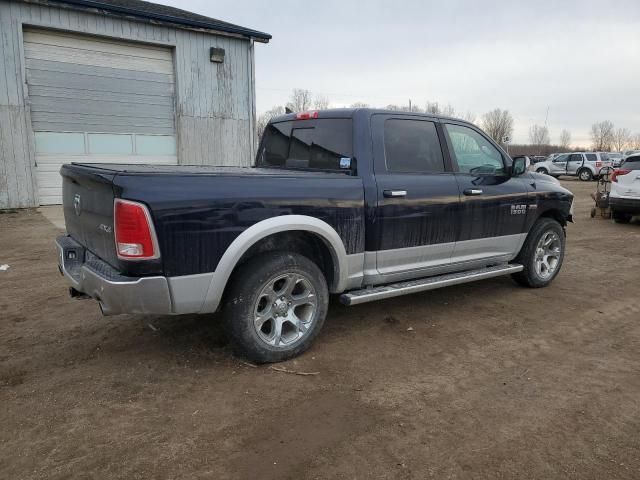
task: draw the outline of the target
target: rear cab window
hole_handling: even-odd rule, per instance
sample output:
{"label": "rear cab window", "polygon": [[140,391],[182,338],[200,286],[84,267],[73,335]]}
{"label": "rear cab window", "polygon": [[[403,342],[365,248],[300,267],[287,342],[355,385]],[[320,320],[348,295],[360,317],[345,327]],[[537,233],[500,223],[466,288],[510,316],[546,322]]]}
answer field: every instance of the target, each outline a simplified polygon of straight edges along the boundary
{"label": "rear cab window", "polygon": [[329,119],[295,120],[272,123],[267,126],[263,135],[256,163],[258,167],[272,167],[321,171],[330,171],[353,172],[354,166],[352,161],[353,153],[352,119]]}

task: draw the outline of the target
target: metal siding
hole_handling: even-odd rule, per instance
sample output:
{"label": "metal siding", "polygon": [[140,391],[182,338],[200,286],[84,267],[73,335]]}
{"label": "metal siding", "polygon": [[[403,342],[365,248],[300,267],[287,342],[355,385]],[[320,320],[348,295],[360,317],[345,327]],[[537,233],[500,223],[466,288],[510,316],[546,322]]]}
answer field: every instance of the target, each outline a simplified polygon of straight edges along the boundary
{"label": "metal siding", "polygon": [[[252,124],[255,92],[252,68],[247,66],[252,61],[249,41],[183,29],[179,29],[112,16],[14,0],[0,2],[0,208],[34,206],[38,204],[35,188],[35,156],[30,113],[23,77],[25,67],[21,43],[22,25],[64,30],[138,42],[174,47],[175,69],[176,118],[174,125],[177,130],[179,162],[184,164],[249,165],[253,163]],[[209,50],[212,46],[226,49],[224,64],[209,63]],[[73,121],[85,121],[84,116]],[[51,118],[44,116],[46,122],[51,122]],[[165,125],[166,131],[174,126]]]}

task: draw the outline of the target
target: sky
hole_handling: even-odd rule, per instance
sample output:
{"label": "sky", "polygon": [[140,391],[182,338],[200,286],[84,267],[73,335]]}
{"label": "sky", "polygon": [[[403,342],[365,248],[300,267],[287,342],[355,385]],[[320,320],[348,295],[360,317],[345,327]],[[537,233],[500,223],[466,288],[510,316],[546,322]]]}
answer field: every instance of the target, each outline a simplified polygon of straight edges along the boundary
{"label": "sky", "polygon": [[480,119],[482,114],[495,108],[509,109],[514,118],[513,143],[527,143],[530,125],[548,125],[552,142],[557,142],[563,128],[571,131],[573,146],[589,146],[589,129],[594,122],[606,120],[640,134],[640,0],[493,1],[489,0],[390,1],[218,0],[154,0],[166,4],[272,34],[273,38],[268,44],[256,44],[256,90],[258,114],[286,102],[293,88],[302,88],[329,99],[331,106],[339,107],[361,102],[376,106],[416,104],[424,108],[427,101],[451,104],[460,116],[470,112]]}

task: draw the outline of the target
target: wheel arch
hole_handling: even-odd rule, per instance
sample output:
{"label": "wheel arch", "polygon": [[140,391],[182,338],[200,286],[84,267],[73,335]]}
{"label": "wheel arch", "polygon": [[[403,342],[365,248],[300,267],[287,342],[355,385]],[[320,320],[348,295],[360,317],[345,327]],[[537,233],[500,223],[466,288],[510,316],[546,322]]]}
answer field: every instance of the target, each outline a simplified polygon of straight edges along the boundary
{"label": "wheel arch", "polygon": [[559,222],[563,228],[567,226],[567,220],[559,209],[554,208],[550,208],[544,211],[537,217],[536,221],[542,218],[551,218]]}
{"label": "wheel arch", "polygon": [[224,291],[232,274],[236,268],[254,253],[261,253],[260,244],[271,239],[275,236],[279,238],[284,234],[293,235],[299,234],[311,236],[322,244],[330,256],[331,265],[318,265],[326,274],[329,267],[331,275],[326,279],[331,292],[336,293],[343,291],[347,286],[349,268],[347,254],[342,240],[334,228],[327,223],[317,218],[303,215],[284,215],[261,221],[253,225],[240,234],[225,251],[217,266],[210,283],[200,313],[207,313],[216,311],[222,299]]}

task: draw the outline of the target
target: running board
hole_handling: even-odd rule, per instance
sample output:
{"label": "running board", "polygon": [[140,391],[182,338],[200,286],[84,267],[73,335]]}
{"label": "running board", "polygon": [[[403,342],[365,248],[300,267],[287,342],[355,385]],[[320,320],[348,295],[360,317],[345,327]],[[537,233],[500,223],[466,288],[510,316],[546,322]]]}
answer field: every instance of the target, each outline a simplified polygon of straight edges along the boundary
{"label": "running board", "polygon": [[475,281],[519,272],[523,270],[525,266],[518,264],[505,264],[478,269],[431,277],[374,287],[345,293],[340,296],[340,302],[348,306],[384,299],[456,285]]}

